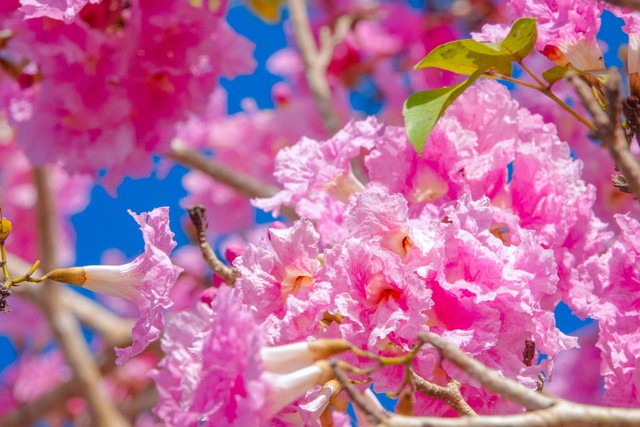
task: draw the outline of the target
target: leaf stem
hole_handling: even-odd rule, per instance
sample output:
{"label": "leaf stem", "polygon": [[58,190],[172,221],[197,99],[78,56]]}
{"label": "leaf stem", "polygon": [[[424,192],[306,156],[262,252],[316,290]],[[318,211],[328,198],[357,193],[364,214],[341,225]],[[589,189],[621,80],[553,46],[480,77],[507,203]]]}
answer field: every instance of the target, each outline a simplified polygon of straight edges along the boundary
{"label": "leaf stem", "polygon": [[538,91],[551,99],[576,119],[592,131],[596,129],[594,125],[582,116],[554,94],[549,86],[545,85],[521,60],[517,63],[522,66],[525,71],[535,80],[538,86],[520,79],[515,78],[501,74],[498,74],[489,72],[485,73],[485,77],[507,81],[527,87]]}
{"label": "leaf stem", "polygon": [[7,264],[6,250],[4,244],[0,242],[0,262],[4,276],[4,279],[5,287],[7,283],[11,283],[10,273],[9,272]]}
{"label": "leaf stem", "polygon": [[523,60],[519,59],[517,62],[523,69],[526,73],[534,79],[539,86],[539,87],[535,89],[539,91],[551,99],[555,102],[562,108],[570,114],[575,118],[586,126],[592,131],[596,131],[596,126],[583,117],[563,101],[554,94],[550,86],[546,85],[530,68],[525,65]]}
{"label": "leaf stem", "polygon": [[537,90],[540,90],[540,87],[526,81],[505,75],[491,72],[487,72],[484,76],[488,78],[496,79],[501,80],[507,81],[527,87]]}

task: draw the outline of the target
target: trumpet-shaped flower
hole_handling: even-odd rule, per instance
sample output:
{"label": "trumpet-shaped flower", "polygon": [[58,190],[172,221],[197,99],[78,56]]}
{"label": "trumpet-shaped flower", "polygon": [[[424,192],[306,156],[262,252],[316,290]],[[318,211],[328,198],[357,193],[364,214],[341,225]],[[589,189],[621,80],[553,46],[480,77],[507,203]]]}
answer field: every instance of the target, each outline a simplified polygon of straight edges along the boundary
{"label": "trumpet-shaped flower", "polygon": [[169,226],[168,207],[163,207],[138,215],[129,211],[139,225],[145,242],[145,252],[129,263],[115,266],[88,266],[54,270],[46,275],[50,279],[84,287],[98,293],[129,299],[139,305],[140,315],[132,330],[133,342],[130,348],[116,348],[117,363],[122,364],[133,356],[142,352],[150,342],[158,338],[164,325],[163,310],[169,308],[172,304],[169,293],[183,269],[170,262],[169,254],[176,244]]}
{"label": "trumpet-shaped flower", "polygon": [[110,267],[93,267],[87,271],[87,281],[85,287],[113,295],[126,297],[134,301],[138,304],[141,314],[133,328],[133,343],[131,347],[125,348],[116,348],[119,364],[123,363],[131,357],[139,353],[152,341],[158,338],[164,325],[163,310],[170,307],[172,303],[169,297],[169,293],[182,269],[171,262],[169,254],[176,244],[173,238],[174,234],[169,227],[168,207],[154,209],[150,212],[137,215],[129,211],[139,225],[145,241],[145,252],[130,263],[120,266],[121,274],[118,280],[113,281],[113,276],[103,269]]}

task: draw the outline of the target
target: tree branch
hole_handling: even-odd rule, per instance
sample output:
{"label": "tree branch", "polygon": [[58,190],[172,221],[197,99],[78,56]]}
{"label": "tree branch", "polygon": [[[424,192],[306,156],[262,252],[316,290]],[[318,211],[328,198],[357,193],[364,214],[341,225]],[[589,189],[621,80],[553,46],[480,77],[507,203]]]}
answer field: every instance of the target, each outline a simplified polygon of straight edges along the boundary
{"label": "tree branch", "polygon": [[515,381],[504,377],[468,355],[455,345],[432,333],[427,331],[419,333],[419,340],[432,345],[438,349],[442,357],[450,361],[479,382],[483,387],[512,401],[519,403],[529,410],[544,409],[556,404],[556,400],[544,395],[528,389]]}
{"label": "tree branch", "polygon": [[[102,385],[102,378],[98,367],[85,341],[79,324],[76,318],[65,306],[60,287],[45,281],[38,289],[36,300],[46,317],[53,333],[75,377],[78,381],[80,390],[87,402],[95,426],[129,426],[128,422],[120,413]],[[34,181],[38,196],[36,209],[37,215],[39,247],[43,270],[50,271],[57,267],[56,256],[56,230],[54,205],[49,187],[47,169],[37,167],[34,171]]]}
{"label": "tree branch", "polygon": [[597,128],[593,133],[609,152],[614,161],[616,166],[622,172],[627,185],[636,199],[640,200],[640,164],[630,150],[620,119],[620,110],[622,105],[619,74],[615,68],[610,68],[609,77],[605,84],[605,91],[608,102],[608,115],[601,107],[588,86],[573,72],[567,73],[567,79],[574,86],[586,109],[590,112]]}
{"label": "tree branch", "polygon": [[618,7],[634,10],[640,11],[640,0],[604,0],[605,2]]}
{"label": "tree branch", "polygon": [[326,76],[326,70],[331,60],[334,48],[344,37],[353,24],[353,19],[347,15],[341,16],[336,22],[333,32],[327,27],[320,28],[320,47],[316,46],[309,20],[305,0],[288,0],[291,21],[296,42],[304,63],[307,81],[323,120],[325,127],[330,134],[336,133],[340,127],[340,121],[331,101],[331,93]]}
{"label": "tree branch", "polygon": [[469,375],[477,380],[486,388],[522,405],[532,411],[510,415],[479,415],[454,418],[426,417],[414,417],[382,413],[355,388],[337,362],[332,363],[336,377],[349,394],[354,405],[368,416],[370,421],[381,427],[512,427],[634,427],[640,425],[640,409],[615,408],[585,405],[549,397],[528,389],[514,381],[503,377],[480,362],[472,358],[456,346],[440,337],[429,332],[423,332],[418,335],[421,342],[431,344],[439,350],[442,357],[448,359]]}
{"label": "tree branch", "polygon": [[416,387],[416,391],[433,398],[443,401],[453,409],[454,409],[459,416],[474,416],[478,414],[469,406],[460,393],[460,383],[457,381],[452,379],[446,387],[440,386],[430,382],[415,373],[415,371],[411,370],[411,377]]}
{"label": "tree branch", "polygon": [[[278,188],[265,184],[251,176],[245,175],[226,166],[193,150],[181,143],[174,141],[172,144],[172,151],[166,155],[167,157],[178,163],[206,174],[218,182],[225,185],[250,198],[266,198],[274,196],[279,190]],[[295,220],[299,218],[292,207],[284,205],[281,209],[282,214],[290,220]]]}
{"label": "tree branch", "polygon": [[340,362],[334,361],[331,364],[335,377],[339,382],[342,387],[349,395],[353,403],[365,413],[371,422],[377,425],[383,422],[389,415],[385,412],[381,410],[366,399],[355,387],[344,371],[340,366]]}
{"label": "tree branch", "polygon": [[227,285],[234,286],[236,280],[240,275],[239,271],[234,267],[228,267],[216,256],[208,241],[206,236],[207,222],[205,215],[205,209],[201,204],[186,208],[190,218],[196,230],[197,241],[204,259],[213,273],[217,275],[224,280]]}
{"label": "tree branch", "polygon": [[499,415],[452,418],[392,416],[377,425],[387,427],[508,427],[512,426],[525,427],[634,427],[640,425],[640,410],[620,408],[610,408],[585,405],[564,401],[560,401],[555,405],[546,409],[512,415]]}

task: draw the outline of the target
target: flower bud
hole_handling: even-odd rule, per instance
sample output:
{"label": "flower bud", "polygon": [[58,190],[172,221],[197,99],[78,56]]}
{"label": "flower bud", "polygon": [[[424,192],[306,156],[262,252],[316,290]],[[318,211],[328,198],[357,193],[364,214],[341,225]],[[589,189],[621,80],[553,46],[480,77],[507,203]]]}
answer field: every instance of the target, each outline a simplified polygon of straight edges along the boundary
{"label": "flower bud", "polygon": [[46,274],[46,278],[59,282],[66,283],[77,286],[83,286],[86,281],[86,274],[84,268],[80,267],[73,267],[71,268],[66,268],[56,269]]}
{"label": "flower bud", "polygon": [[3,244],[6,239],[10,233],[12,229],[12,224],[9,220],[5,218],[0,216],[0,244]]}

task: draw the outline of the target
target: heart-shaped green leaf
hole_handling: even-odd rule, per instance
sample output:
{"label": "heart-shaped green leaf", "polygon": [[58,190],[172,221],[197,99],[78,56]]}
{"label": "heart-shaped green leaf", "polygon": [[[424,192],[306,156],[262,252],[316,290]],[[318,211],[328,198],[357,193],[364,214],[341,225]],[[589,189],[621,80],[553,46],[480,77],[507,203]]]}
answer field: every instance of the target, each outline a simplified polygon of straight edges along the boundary
{"label": "heart-shaped green leaf", "polygon": [[524,58],[530,53],[534,46],[537,39],[536,19],[532,18],[521,18],[514,22],[508,35],[500,44],[500,50],[511,55],[513,61],[518,61]]}
{"label": "heart-shaped green leaf", "polygon": [[405,130],[410,141],[418,153],[422,154],[423,149],[427,139],[438,120],[443,114],[447,107],[475,81],[484,72],[480,70],[473,74],[463,82],[457,85],[426,91],[419,92],[412,95],[406,100],[403,109],[403,115],[405,119]]}
{"label": "heart-shaped green leaf", "polygon": [[490,44],[477,42],[473,40],[459,40],[440,45],[433,50],[414,67],[417,69],[431,67],[439,68],[461,74],[470,75],[479,70],[487,71],[485,70],[493,69],[497,72],[502,74],[511,75],[512,67],[512,62],[511,55],[507,52],[502,50],[497,46]]}

